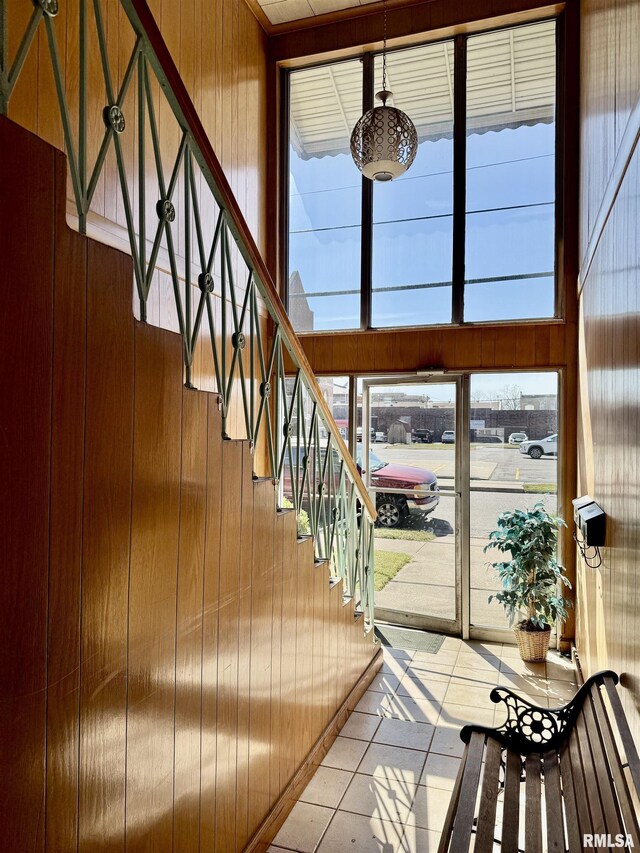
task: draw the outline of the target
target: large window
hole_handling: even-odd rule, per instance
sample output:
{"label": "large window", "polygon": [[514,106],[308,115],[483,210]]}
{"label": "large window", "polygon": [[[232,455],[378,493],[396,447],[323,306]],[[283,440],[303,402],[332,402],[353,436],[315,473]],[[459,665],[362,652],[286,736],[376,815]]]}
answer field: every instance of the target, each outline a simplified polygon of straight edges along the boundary
{"label": "large window", "polygon": [[553,317],[555,313],[556,57],[556,22],[546,21],[388,53],[388,87],[394,92],[394,105],[408,113],[416,125],[420,144],[411,170],[391,183],[373,183],[360,177],[349,152],[350,132],[363,110],[372,106],[371,94],[381,88],[382,64],[380,55],[289,72],[289,188],[287,269],[283,270],[290,316],[297,332],[411,326]]}

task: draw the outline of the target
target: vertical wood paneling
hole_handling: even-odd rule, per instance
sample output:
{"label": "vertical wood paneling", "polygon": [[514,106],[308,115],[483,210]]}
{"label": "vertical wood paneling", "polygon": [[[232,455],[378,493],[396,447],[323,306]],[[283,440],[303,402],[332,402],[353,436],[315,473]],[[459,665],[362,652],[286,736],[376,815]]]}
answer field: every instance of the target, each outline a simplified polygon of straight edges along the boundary
{"label": "vertical wood paneling", "polygon": [[204,578],[203,589],[202,704],[200,846],[201,851],[213,851],[215,842],[217,742],[217,703],[219,606],[221,525],[222,507],[222,460],[221,421],[217,395],[207,394],[208,419],[207,430],[207,481]]}
{"label": "vertical wood paneling", "polygon": [[[0,491],[0,517],[2,525],[2,583],[0,587],[0,738],[0,846],[7,850],[44,850],[46,685],[47,681],[47,624],[49,544],[49,498],[51,435],[54,254],[54,156],[50,148],[44,152],[36,139],[21,132],[5,120],[0,125],[0,319],[5,347],[0,369],[0,398],[2,402],[2,437],[0,455],[3,487]],[[18,199],[39,199],[35,211],[29,203],[15,204]]]}
{"label": "vertical wood paneling", "polygon": [[221,529],[219,607],[217,702],[216,783],[216,811],[215,830],[216,850],[224,850],[225,843],[234,850],[236,842],[235,812],[238,742],[238,664],[239,630],[240,539],[242,531],[242,443],[225,441],[222,450],[222,488],[221,517],[226,520]]}
{"label": "vertical wood paneling", "polygon": [[11,222],[2,222],[2,319],[3,469],[12,487],[3,491],[0,536],[6,561],[2,594],[2,745],[0,749],[0,846],[1,850],[94,851],[159,850],[240,851],[260,826],[376,650],[342,599],[340,583],[330,588],[325,564],[315,565],[311,540],[298,541],[295,513],[276,513],[273,481],[253,481],[250,442],[223,440],[218,396],[184,388],[179,336],[135,321],[131,309],[131,258],[69,231],[64,222],[64,176],[49,145],[0,118],[0,192],[11,194],[0,211],[12,210]]}
{"label": "vertical wood paneling", "polygon": [[640,179],[640,154],[636,143],[640,126],[640,61],[637,50],[638,4],[601,0],[582,0],[581,172],[582,180],[580,219],[581,245],[583,256],[579,352],[580,356],[579,435],[579,492],[592,494],[607,513],[607,547],[603,549],[602,567],[592,570],[579,561],[577,627],[578,648],[587,673],[608,667],[622,674],[622,700],[636,740],[640,737],[640,641],[637,628],[640,597],[637,584],[639,494],[640,355],[637,342],[640,331],[640,257],[638,246]]}
{"label": "vertical wood paneling", "polygon": [[87,265],[86,398],[83,497],[83,543],[81,617],[79,840],[79,851],[124,850],[125,797],[127,658],[133,417],[134,333],[128,279],[131,273],[130,258],[89,241]]}
{"label": "vertical wood paneling", "polygon": [[186,853],[199,850],[202,705],[203,596],[207,479],[207,397],[184,388],[182,406],[182,461],[180,507],[180,533],[178,571],[176,647],[174,794],[174,827],[175,849]]}
{"label": "vertical wood paneling", "polygon": [[[128,850],[152,851],[170,849],[173,829],[174,701],[177,575],[180,499],[182,373],[180,338],[149,326],[137,325],[135,337],[135,382],[132,515],[128,666],[127,736],[127,816],[126,837]],[[150,813],[155,817],[150,827],[148,820]]]}
{"label": "vertical wood paneling", "polygon": [[69,796],[78,790],[79,688],[80,684],[80,598],[81,590],[86,344],[86,284],[87,240],[64,226],[66,186],[66,162],[60,154],[56,158],[56,192],[57,214],[54,295],[53,377],[51,453],[51,526],[58,534],[50,538],[49,611],[48,615],[47,774],[46,847],[59,850],[75,850],[77,842],[77,796]]}

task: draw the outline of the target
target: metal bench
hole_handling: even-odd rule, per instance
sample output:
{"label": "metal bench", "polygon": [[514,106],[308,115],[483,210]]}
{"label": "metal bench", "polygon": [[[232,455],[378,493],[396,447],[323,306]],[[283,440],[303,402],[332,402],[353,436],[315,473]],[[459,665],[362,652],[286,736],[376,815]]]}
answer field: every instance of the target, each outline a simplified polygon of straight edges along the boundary
{"label": "metal bench", "polygon": [[[493,851],[498,844],[503,853],[554,851],[580,852],[591,847],[640,848],[637,805],[640,792],[640,762],[617,690],[618,676],[614,671],[601,671],[587,680],[569,703],[555,710],[537,707],[506,688],[496,687],[490,693],[491,701],[505,703],[508,717],[501,727],[465,726],[460,735],[466,745],[445,821],[439,852]],[[497,814],[501,803],[502,818]]]}

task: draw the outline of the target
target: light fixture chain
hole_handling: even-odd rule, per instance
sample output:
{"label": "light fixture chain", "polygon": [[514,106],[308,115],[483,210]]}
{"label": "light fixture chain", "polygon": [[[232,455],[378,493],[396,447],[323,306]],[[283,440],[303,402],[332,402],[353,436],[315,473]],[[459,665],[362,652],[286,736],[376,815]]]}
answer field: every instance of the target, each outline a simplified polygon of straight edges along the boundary
{"label": "light fixture chain", "polygon": [[386,63],[387,59],[386,55],[387,45],[387,0],[384,0],[383,7],[384,24],[383,27],[383,66],[382,89],[386,91],[387,90],[386,79]]}

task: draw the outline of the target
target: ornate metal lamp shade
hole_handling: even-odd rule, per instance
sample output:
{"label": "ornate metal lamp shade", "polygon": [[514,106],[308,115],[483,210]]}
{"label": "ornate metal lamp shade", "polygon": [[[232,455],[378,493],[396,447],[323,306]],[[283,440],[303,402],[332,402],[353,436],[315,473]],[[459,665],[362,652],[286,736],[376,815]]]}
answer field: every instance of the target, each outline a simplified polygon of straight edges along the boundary
{"label": "ornate metal lamp shade", "polygon": [[350,146],[354,162],[364,176],[372,180],[389,181],[402,175],[411,165],[415,158],[418,145],[417,132],[411,119],[401,110],[385,104],[392,94],[386,89],[375,95],[383,104],[368,111],[359,119],[352,132]]}

